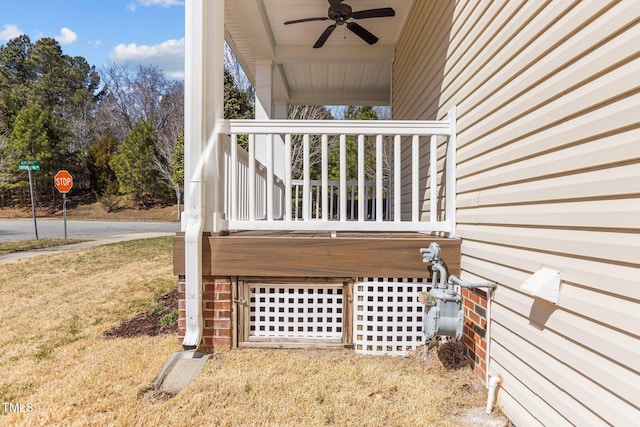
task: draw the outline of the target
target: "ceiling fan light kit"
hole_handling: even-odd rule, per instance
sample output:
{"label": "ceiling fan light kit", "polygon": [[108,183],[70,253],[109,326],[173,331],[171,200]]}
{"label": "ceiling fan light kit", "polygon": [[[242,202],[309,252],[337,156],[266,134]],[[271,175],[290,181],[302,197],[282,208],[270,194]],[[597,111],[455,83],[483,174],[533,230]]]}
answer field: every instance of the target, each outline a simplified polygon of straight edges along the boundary
{"label": "ceiling fan light kit", "polygon": [[326,17],[316,17],[293,20],[284,22],[284,25],[287,25],[315,21],[333,20],[334,24],[328,26],[313,45],[313,48],[319,48],[323,46],[329,37],[338,26],[346,25],[346,28],[370,45],[374,44],[380,39],[360,25],[354,22],[346,22],[350,19],[362,19],[395,16],[395,11],[390,7],[363,10],[354,12],[350,5],[344,3],[340,0],[328,0],[330,6]]}

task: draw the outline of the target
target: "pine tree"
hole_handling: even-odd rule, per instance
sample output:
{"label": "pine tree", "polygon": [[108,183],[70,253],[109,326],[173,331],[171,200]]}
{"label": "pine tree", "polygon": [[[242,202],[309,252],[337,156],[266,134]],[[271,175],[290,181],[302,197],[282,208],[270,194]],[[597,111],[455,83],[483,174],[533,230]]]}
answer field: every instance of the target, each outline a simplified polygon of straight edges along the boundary
{"label": "pine tree", "polygon": [[156,158],[156,147],[157,135],[150,121],[143,121],[136,124],[130,134],[124,138],[117,155],[109,163],[117,178],[119,192],[129,197],[133,203],[143,206],[148,206],[158,199],[166,195],[166,187],[162,185],[158,172],[152,166]]}

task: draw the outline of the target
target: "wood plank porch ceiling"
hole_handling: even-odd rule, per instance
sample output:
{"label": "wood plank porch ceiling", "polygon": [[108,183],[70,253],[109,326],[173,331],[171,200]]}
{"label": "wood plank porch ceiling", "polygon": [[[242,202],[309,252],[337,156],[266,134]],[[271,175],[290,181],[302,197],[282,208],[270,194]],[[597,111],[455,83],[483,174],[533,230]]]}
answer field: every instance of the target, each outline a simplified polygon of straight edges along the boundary
{"label": "wood plank porch ceiling", "polygon": [[[423,262],[419,249],[428,247],[431,242],[437,242],[441,247],[443,261],[450,274],[459,275],[460,261],[460,240],[430,236],[421,233],[337,232],[333,238],[329,232],[310,232],[292,231],[288,232],[240,231],[224,236],[210,235],[203,239],[203,276],[299,277],[336,278],[380,277],[385,278],[430,278],[429,266]],[[174,239],[174,274],[184,275],[184,233],[178,233]]]}
{"label": "wood plank porch ceiling", "polygon": [[356,20],[361,25],[381,39],[377,44],[369,46],[344,26],[334,33],[321,49],[312,49],[313,44],[331,22],[317,21],[285,26],[286,21],[309,17],[326,17],[329,5],[326,0],[229,0],[225,2],[225,21],[226,39],[243,67],[252,84],[256,85],[256,63],[267,60],[274,64],[273,99],[285,100],[292,104],[323,105],[386,105],[390,104],[391,66],[395,51],[395,44],[414,0],[348,0],[355,11],[392,6],[397,14],[393,17]]}

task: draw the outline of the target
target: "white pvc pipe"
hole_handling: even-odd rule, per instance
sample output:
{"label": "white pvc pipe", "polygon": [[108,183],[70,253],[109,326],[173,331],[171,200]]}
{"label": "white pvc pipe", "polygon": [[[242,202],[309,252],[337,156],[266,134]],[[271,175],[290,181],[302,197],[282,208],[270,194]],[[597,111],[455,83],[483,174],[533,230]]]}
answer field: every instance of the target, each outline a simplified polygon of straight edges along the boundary
{"label": "white pvc pipe", "polygon": [[486,291],[487,296],[486,319],[486,334],[485,332],[486,348],[485,360],[486,372],[485,383],[488,388],[489,382],[490,374],[490,360],[491,356],[490,352],[491,342],[491,300],[493,295],[492,288],[487,288]]}
{"label": "white pvc pipe", "polygon": [[497,387],[501,380],[499,376],[490,377],[489,381],[488,396],[487,395],[486,413],[487,415],[491,414],[495,400],[496,396],[496,391]]}

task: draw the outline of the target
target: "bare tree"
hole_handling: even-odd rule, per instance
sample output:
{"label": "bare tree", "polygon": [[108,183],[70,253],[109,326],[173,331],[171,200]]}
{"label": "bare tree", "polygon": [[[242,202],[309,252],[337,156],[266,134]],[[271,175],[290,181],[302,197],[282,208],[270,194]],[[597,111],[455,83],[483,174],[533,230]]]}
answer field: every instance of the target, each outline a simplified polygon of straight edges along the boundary
{"label": "bare tree", "polygon": [[245,73],[241,65],[238,61],[233,52],[225,41],[224,48],[224,66],[226,70],[230,72],[234,79],[235,86],[242,91],[253,94],[253,88],[249,79]]}
{"label": "bare tree", "polygon": [[181,197],[182,187],[174,178],[172,166],[172,160],[176,147],[176,143],[183,128],[184,120],[184,87],[183,82],[171,79],[165,76],[157,66],[140,66],[134,73],[123,66],[114,65],[104,71],[103,79],[106,86],[104,103],[105,117],[110,117],[111,122],[110,131],[121,140],[128,135],[136,124],[143,121],[149,121],[155,130],[157,135],[156,157],[150,166],[157,170],[166,185],[175,192],[179,204]]}
{"label": "bare tree", "polygon": [[[331,113],[323,106],[293,105],[289,107],[288,115],[290,119],[303,120],[328,120],[332,119]],[[303,171],[304,151],[302,135],[294,135],[292,138],[292,152],[291,156],[292,176],[293,179],[298,179],[302,177]],[[321,163],[321,150],[322,148],[320,135],[312,135],[310,138],[310,170]],[[333,145],[333,138],[328,144]]]}

